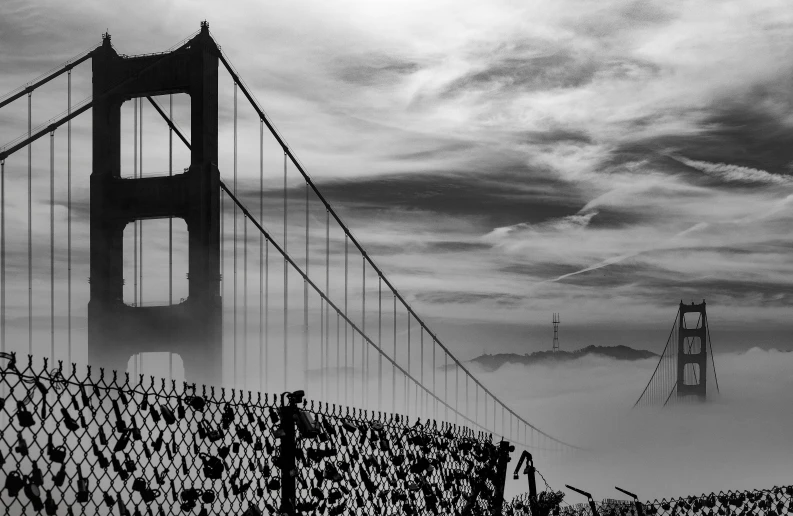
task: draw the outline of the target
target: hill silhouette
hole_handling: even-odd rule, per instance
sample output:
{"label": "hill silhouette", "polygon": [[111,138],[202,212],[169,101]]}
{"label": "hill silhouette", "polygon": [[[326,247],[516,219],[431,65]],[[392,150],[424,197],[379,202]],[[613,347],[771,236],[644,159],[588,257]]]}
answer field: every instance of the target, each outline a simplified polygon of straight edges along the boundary
{"label": "hill silhouette", "polygon": [[494,371],[506,364],[517,364],[530,365],[540,363],[565,362],[575,360],[590,355],[607,357],[617,360],[632,361],[656,357],[659,355],[649,351],[634,349],[625,345],[611,346],[597,346],[591,345],[575,351],[542,351],[521,355],[512,353],[504,354],[485,354],[468,361],[478,365],[488,371]]}

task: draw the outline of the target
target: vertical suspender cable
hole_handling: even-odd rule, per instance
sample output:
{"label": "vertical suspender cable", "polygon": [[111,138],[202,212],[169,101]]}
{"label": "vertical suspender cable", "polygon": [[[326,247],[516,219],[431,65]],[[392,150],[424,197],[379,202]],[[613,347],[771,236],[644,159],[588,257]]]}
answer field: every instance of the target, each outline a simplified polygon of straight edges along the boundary
{"label": "vertical suspender cable", "polygon": [[247,378],[248,362],[247,358],[248,344],[248,299],[247,295],[248,291],[247,284],[247,233],[248,219],[247,215],[243,214],[243,326],[243,352],[242,369],[241,373],[243,384],[243,389],[247,388]]}
{"label": "vertical suspender cable", "polygon": [[338,377],[340,369],[340,339],[339,314],[337,311],[337,325],[336,323],[337,334],[336,345],[337,343],[336,364],[336,398],[339,403],[340,401],[340,382]]}
{"label": "vertical suspender cable", "polygon": [[[407,315],[407,372],[410,376],[411,354],[411,340],[410,336],[411,324],[411,316],[408,310]],[[405,411],[409,416],[409,383],[406,374],[405,381]]]}
{"label": "vertical suspender cable", "polygon": [[[345,316],[348,312],[348,238],[345,230],[345,264],[344,278],[345,282],[344,287],[344,308]],[[347,372],[348,364],[348,327],[349,325],[345,323],[345,352],[344,356],[345,360],[344,379],[344,401],[347,402],[348,396],[348,370]]]}
{"label": "vertical suspender cable", "polygon": [[459,367],[455,363],[455,421],[457,424],[459,415],[458,412],[459,385]]}
{"label": "vertical suspender cable", "polygon": [[433,336],[433,347],[432,370],[432,389],[434,397],[433,403],[434,407],[434,418],[437,419],[438,415],[438,403],[436,387],[436,342]]}
{"label": "vertical suspender cable", "polygon": [[309,359],[308,346],[309,338],[308,315],[308,283],[307,279],[309,272],[310,257],[309,252],[309,185],[306,181],[305,190],[305,238],[306,266],[304,282],[304,318],[303,341],[303,385],[307,385],[308,377]]}
{"label": "vertical suspender cable", "polygon": [[[330,338],[329,329],[330,322],[329,317],[329,305],[325,303],[325,344],[326,348],[325,359],[326,361],[323,368],[323,377],[325,381],[323,388],[323,392],[327,392],[327,373],[325,370],[329,365],[330,359],[329,355],[330,351],[329,338]],[[330,217],[329,210],[326,208],[326,295],[330,296],[329,285],[329,221]]]}
{"label": "vertical suspender cable", "polygon": [[5,159],[0,160],[0,351],[6,352],[6,289],[5,270],[6,272],[5,259],[6,255],[5,250],[6,233],[5,228]]}
{"label": "vertical suspender cable", "polygon": [[397,360],[396,349],[397,351],[396,342],[397,342],[396,337],[397,330],[396,329],[397,325],[396,308],[396,296],[393,292],[393,354],[394,364],[392,364],[392,408],[395,413],[396,411],[396,364]]}
{"label": "vertical suspender cable", "polygon": [[265,388],[268,392],[270,389],[269,376],[269,296],[269,240],[265,240],[265,288],[264,301],[265,305],[264,340],[265,366]]}
{"label": "vertical suspender cable", "polygon": [[[233,211],[233,338],[232,342],[233,352],[233,367],[234,383],[236,386],[238,381],[237,366],[237,286],[238,284],[237,273],[237,206],[234,202]],[[235,198],[237,194],[237,88],[237,84],[235,80],[234,84],[233,109],[233,189]]]}
{"label": "vertical suspender cable", "polygon": [[52,363],[55,364],[55,290],[54,281],[55,277],[54,258],[54,162],[54,149],[55,133],[53,129],[50,134],[50,281],[50,294],[51,308],[50,313],[51,335],[51,355]]}
{"label": "vertical suspender cable", "polygon": [[[382,276],[378,275],[378,347],[382,350]],[[378,408],[382,407],[382,351],[378,354]]]}
{"label": "vertical suspender cable", "polygon": [[[70,365],[72,362],[71,351],[72,347],[71,334],[71,235],[71,219],[72,215],[71,210],[71,117],[67,123],[67,354],[67,360]],[[71,68],[67,73],[67,113],[71,115]]]}
{"label": "vertical suspender cable", "polygon": [[[32,144],[28,144],[28,240],[27,244],[28,248],[28,304],[29,354],[33,355],[32,346],[33,339],[32,308]],[[28,137],[32,136],[32,91],[28,93]]]}
{"label": "vertical suspender cable", "polygon": [[[263,299],[264,293],[263,248],[264,239],[263,234],[259,232],[259,295],[259,354],[260,358],[259,381],[259,391],[263,392],[263,377],[267,376],[265,356],[264,339],[263,315],[264,307]],[[259,222],[263,224],[263,191],[264,187],[263,182],[263,122],[260,118],[260,188],[259,197],[260,203],[259,218]]]}
{"label": "vertical suspender cable", "polygon": [[[220,195],[220,258],[221,280],[221,295],[225,294],[225,277],[224,275],[225,271],[224,267],[225,261],[224,257],[225,253],[225,222],[224,199],[226,194],[221,188]],[[223,324],[221,321],[221,328],[223,328]],[[221,312],[221,317],[223,317],[222,310]]]}
{"label": "vertical suspender cable", "polygon": [[[285,255],[284,257],[284,355],[283,359],[284,367],[284,388],[286,388],[288,375],[288,286],[288,263]],[[284,149],[284,252],[287,252],[288,238],[287,225],[288,221],[287,180],[287,153]]]}
{"label": "vertical suspender cable", "polygon": [[[420,364],[421,368],[420,373],[420,382],[423,388],[424,386],[424,349],[423,330],[423,326],[420,326]],[[426,411],[426,406],[422,402],[421,415],[425,417]]]}
{"label": "vertical suspender cable", "polygon": [[474,421],[478,424],[479,420],[478,417],[479,409],[478,405],[479,401],[479,385],[475,383],[475,414]]}
{"label": "vertical suspender cable", "polygon": [[368,343],[364,337],[366,334],[365,330],[366,314],[366,260],[364,255],[362,258],[362,340],[362,356],[363,366],[362,375],[363,381],[362,392],[363,404],[365,408],[367,403],[368,381]]}
{"label": "vertical suspender cable", "polygon": [[[169,244],[169,273],[168,277],[169,293],[169,305],[173,305],[173,217],[169,217],[169,234],[168,238]],[[168,163],[169,177],[173,176],[173,129],[170,123],[169,124],[169,159]],[[173,119],[173,95],[169,94],[169,122]],[[169,379],[173,379],[173,353],[169,353]],[[221,191],[221,198],[223,194]]]}
{"label": "vertical suspender cable", "polygon": [[448,352],[444,351],[444,391],[445,411],[445,419],[448,423]]}

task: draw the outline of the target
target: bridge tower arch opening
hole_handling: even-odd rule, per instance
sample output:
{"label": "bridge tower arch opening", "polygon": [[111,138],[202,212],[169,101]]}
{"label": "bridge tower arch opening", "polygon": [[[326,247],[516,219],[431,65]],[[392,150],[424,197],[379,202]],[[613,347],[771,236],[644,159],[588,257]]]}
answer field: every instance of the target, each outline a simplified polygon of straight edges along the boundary
{"label": "bridge tower arch opening", "polygon": [[[125,370],[130,357],[142,353],[171,352],[182,357],[186,381],[220,386],[222,351],[222,302],[220,292],[220,178],[218,168],[218,48],[209,33],[207,24],[202,22],[201,31],[184,45],[168,53],[128,57],[120,55],[111,47],[109,34],[104,36],[102,46],[93,54],[93,167],[90,180],[90,298],[88,306],[88,358],[91,363],[109,370]],[[190,165],[184,173],[163,177],[121,178],[121,107],[128,99],[185,92],[190,96],[191,136]],[[188,230],[188,296],[177,304],[161,306],[132,306],[124,302],[124,228],[132,221],[168,217],[183,218]]]}

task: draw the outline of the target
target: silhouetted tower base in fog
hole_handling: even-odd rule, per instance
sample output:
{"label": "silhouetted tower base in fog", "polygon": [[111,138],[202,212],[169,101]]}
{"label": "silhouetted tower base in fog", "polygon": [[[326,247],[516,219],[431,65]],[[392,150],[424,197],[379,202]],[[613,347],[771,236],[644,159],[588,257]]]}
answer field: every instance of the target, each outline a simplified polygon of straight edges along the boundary
{"label": "silhouetted tower base in fog", "polygon": [[[222,338],[222,306],[220,292],[220,178],[218,168],[218,48],[209,33],[207,24],[203,22],[200,33],[177,50],[161,54],[127,57],[118,55],[110,44],[110,35],[105,35],[103,45],[93,54],[93,168],[90,180],[90,297],[88,308],[88,355],[90,363],[112,370],[125,371],[130,357],[143,352],[174,352],[182,357],[187,381],[219,385],[221,380]],[[121,106],[128,99],[187,92],[191,103],[191,154],[189,170],[172,176],[129,179],[120,177],[121,163],[120,126]],[[181,303],[167,306],[139,307],[123,303],[123,234],[125,226],[137,220],[170,217],[183,218],[189,232],[189,295]]]}
{"label": "silhouetted tower base in fog", "polygon": [[677,394],[678,398],[691,396],[703,401],[706,400],[707,370],[707,323],[706,304],[704,300],[701,304],[694,304],[686,305],[681,301],[679,310],[677,380]]}

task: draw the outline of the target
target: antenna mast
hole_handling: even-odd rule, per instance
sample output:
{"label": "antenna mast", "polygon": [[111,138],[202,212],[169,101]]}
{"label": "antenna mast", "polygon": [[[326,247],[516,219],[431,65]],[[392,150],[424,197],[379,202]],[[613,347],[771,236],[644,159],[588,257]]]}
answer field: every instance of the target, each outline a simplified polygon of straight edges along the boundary
{"label": "antenna mast", "polygon": [[552,351],[555,352],[559,351],[558,331],[558,327],[560,323],[560,313],[553,313],[553,318],[552,322],[553,322],[554,331],[553,344]]}

